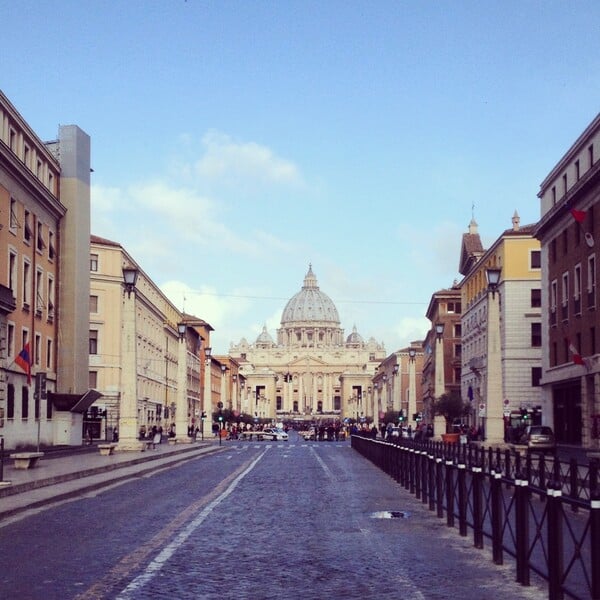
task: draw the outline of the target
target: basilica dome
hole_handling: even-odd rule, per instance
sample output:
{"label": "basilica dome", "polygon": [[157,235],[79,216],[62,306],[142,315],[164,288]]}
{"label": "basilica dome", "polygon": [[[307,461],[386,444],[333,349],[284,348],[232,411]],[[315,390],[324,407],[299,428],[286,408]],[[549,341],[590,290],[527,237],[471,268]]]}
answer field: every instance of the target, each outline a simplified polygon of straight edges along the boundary
{"label": "basilica dome", "polygon": [[297,323],[302,323],[313,322],[321,324],[328,323],[332,326],[339,327],[340,323],[339,315],[336,307],[328,295],[321,291],[318,286],[317,281],[310,265],[309,269],[304,279],[304,283],[301,290],[290,299],[284,308],[281,320],[281,325],[285,327]]}

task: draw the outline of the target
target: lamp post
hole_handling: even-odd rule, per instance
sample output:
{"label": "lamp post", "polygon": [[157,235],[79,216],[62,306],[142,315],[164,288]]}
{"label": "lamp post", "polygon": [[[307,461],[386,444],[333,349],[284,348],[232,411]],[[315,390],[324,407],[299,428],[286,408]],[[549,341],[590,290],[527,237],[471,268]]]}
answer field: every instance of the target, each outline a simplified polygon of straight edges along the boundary
{"label": "lamp post", "polygon": [[[221,408],[226,405],[224,401],[226,401],[227,391],[226,373],[228,369],[226,365],[222,364],[221,365]],[[224,427],[224,422],[222,419],[220,422],[220,428],[223,429]]]}
{"label": "lamp post", "polygon": [[400,387],[399,401],[396,402],[395,382],[397,378],[400,369],[400,365],[396,362],[393,367],[392,391],[392,410],[395,410],[397,406],[400,411],[402,407],[401,396],[402,393],[401,386]]}
{"label": "lamp post", "polygon": [[504,424],[502,400],[501,346],[500,331],[500,312],[499,308],[500,294],[496,297],[500,280],[501,268],[486,268],[486,273],[488,284],[487,339],[486,392],[484,413],[485,429],[485,438],[488,443],[502,443],[504,439]]}
{"label": "lamp post", "polygon": [[128,451],[141,450],[142,446],[138,438],[137,376],[137,340],[136,327],[135,288],[139,272],[137,268],[130,266],[125,266],[122,268],[124,284],[123,305],[121,335],[121,391],[119,417],[118,423],[119,449]]}
{"label": "lamp post", "polygon": [[[384,373],[383,376],[383,395],[382,410],[385,414],[389,409],[389,391],[387,381],[388,378],[386,373]],[[383,411],[383,406],[385,406],[385,411]]]}
{"label": "lamp post", "polygon": [[178,330],[179,337],[178,356],[177,379],[177,387],[175,419],[176,443],[186,443],[192,441],[188,434],[187,370],[187,352],[186,335],[187,327],[185,323],[178,323]]}
{"label": "lamp post", "polygon": [[[236,410],[240,409],[238,412],[242,412],[241,411],[241,406],[238,406],[238,402],[237,383],[238,376],[237,373],[233,373],[232,376],[232,386],[233,388],[231,396],[232,398],[232,404],[231,408],[232,410]],[[234,402],[234,398],[235,400],[235,405]]]}
{"label": "lamp post", "polygon": [[368,394],[367,405],[367,417],[369,414],[369,409],[371,412],[372,415],[373,413],[373,406],[372,387],[368,386],[367,390]]}
{"label": "lamp post", "polygon": [[409,384],[407,408],[407,422],[413,421],[413,415],[417,413],[416,394],[416,366],[415,362],[416,356],[416,348],[409,348]]}
{"label": "lamp post", "polygon": [[[445,375],[444,352],[443,345],[444,323],[440,322],[435,324],[436,341],[435,358],[434,400],[434,403],[445,391]],[[446,425],[445,418],[440,415],[434,415],[434,435],[439,438],[441,434],[446,432]]]}
{"label": "lamp post", "polygon": [[203,408],[205,419],[209,425],[209,435],[212,435],[213,413],[212,405],[211,382],[211,378],[212,368],[211,370],[212,360],[211,355],[212,351],[211,347],[204,347],[205,365],[204,389]]}

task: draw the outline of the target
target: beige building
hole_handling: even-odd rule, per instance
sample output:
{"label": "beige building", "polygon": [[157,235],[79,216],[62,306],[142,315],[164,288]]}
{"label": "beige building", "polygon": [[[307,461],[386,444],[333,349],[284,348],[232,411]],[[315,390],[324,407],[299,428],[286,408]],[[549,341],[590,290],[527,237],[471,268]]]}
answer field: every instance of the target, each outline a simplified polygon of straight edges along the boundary
{"label": "beige building", "polygon": [[321,291],[310,266],[301,290],[290,299],[284,308],[276,343],[265,327],[254,343],[249,343],[244,339],[231,346],[229,354],[239,365],[239,371],[245,379],[245,392],[241,390],[242,412],[258,418],[278,420],[303,420],[356,418],[357,414],[367,418],[377,418],[373,402],[372,381],[376,368],[386,355],[384,346],[372,338],[365,342],[354,326],[351,335],[344,336],[337,309],[328,295]]}
{"label": "beige building", "polygon": [[[119,243],[92,235],[89,256],[89,269],[91,280],[89,300],[89,387],[98,391],[101,395],[89,412],[87,422],[95,437],[112,439],[114,428],[119,428],[123,393],[134,394],[137,427],[149,430],[154,426],[162,427],[165,433],[176,425],[178,437],[198,426],[204,405],[205,349],[209,346],[211,326],[200,319],[180,312],[166,297]],[[138,275],[130,294],[124,287],[123,266],[136,268]],[[125,356],[127,352],[123,332],[130,324],[134,333],[135,343],[133,356]],[[133,299],[134,324],[127,323],[126,304]],[[135,372],[127,372],[126,367],[131,363]],[[180,402],[185,407],[179,411]]]}
{"label": "beige building", "polygon": [[[87,265],[90,219],[90,139],[77,125],[61,126],[57,141],[43,143],[7,98],[0,91],[0,244],[4,257],[0,264],[0,430],[7,447],[37,444],[81,444],[81,400],[88,390],[87,365],[87,348],[89,276]],[[44,379],[47,393],[36,394],[36,375]],[[28,349],[31,383],[21,364],[26,366],[24,349]]]}
{"label": "beige building", "polygon": [[[463,398],[471,402],[475,424],[482,428],[487,442],[503,442],[510,426],[519,424],[510,422],[511,413],[520,414],[520,410],[527,410],[534,420],[548,417],[549,406],[542,405],[540,390],[542,341],[541,332],[541,262],[539,241],[533,237],[534,225],[521,226],[516,211],[512,219],[512,228],[503,231],[493,244],[475,259],[462,246],[460,272],[465,276],[461,282],[461,394]],[[472,221],[469,230],[470,235],[477,234],[477,224]]]}

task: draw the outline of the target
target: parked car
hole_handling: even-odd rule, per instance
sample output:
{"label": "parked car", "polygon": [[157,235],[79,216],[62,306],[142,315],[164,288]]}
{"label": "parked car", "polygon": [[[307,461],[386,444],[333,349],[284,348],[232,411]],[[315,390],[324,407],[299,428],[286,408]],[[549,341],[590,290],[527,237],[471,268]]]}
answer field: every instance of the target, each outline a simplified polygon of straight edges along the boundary
{"label": "parked car", "polygon": [[306,441],[315,440],[316,438],[316,432],[313,426],[309,430],[305,430],[298,433]]}
{"label": "parked car", "polygon": [[268,428],[263,431],[263,439],[270,439],[273,441],[288,441],[288,435],[283,429],[275,428]]}
{"label": "parked car", "polygon": [[526,427],[524,440],[527,445],[528,451],[554,452],[556,449],[556,443],[554,434],[552,430],[549,426],[543,426],[534,425]]}

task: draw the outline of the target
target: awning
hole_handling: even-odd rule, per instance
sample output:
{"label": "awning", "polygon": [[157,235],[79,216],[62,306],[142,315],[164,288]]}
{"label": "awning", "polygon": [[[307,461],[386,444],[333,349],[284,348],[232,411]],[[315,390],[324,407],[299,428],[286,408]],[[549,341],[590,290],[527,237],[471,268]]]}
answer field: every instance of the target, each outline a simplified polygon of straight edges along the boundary
{"label": "awning", "polygon": [[59,411],[68,411],[78,413],[84,413],[102,394],[94,389],[90,389],[82,395],[80,394],[71,394],[59,393],[48,391],[48,398],[53,404],[55,409]]}

